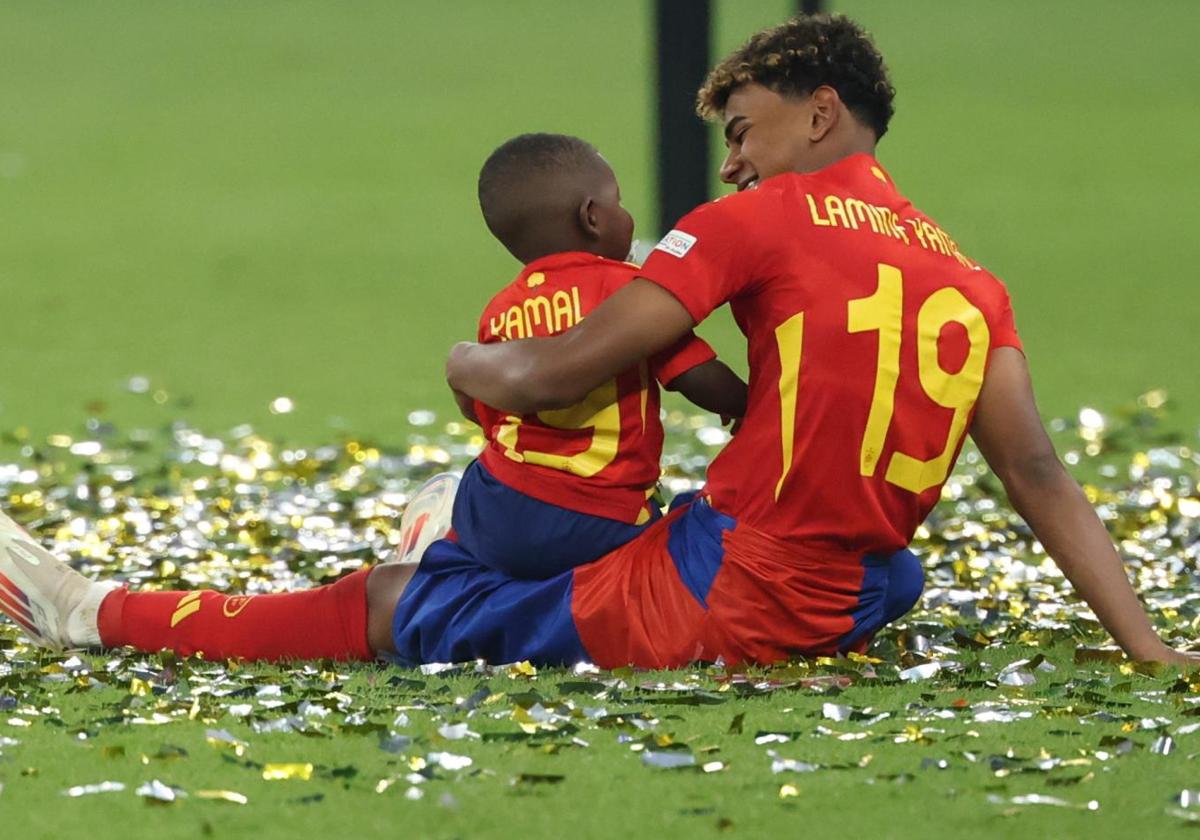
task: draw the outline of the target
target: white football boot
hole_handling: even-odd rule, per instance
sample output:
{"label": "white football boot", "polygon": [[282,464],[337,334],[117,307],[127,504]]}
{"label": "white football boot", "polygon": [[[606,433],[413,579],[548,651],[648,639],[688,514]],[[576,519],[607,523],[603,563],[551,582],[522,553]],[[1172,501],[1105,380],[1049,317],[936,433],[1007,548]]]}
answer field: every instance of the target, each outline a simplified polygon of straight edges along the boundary
{"label": "white football boot", "polygon": [[43,646],[55,649],[70,647],[99,647],[100,643],[97,618],[101,601],[118,584],[94,582],[70,568],[68,564],[42,547],[11,519],[0,512],[0,610],[16,623],[34,641]]}
{"label": "white football boot", "polygon": [[394,558],[388,561],[403,564],[418,564],[429,545],[445,536],[450,531],[454,501],[461,477],[453,473],[442,473],[429,478],[416,492],[403,512],[400,523],[401,537]]}

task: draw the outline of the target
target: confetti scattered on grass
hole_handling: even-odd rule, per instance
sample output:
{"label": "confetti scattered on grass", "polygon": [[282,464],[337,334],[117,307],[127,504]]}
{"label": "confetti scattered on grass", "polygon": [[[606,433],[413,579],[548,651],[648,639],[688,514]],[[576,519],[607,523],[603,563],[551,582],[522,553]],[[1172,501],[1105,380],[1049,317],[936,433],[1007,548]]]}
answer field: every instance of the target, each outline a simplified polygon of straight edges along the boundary
{"label": "confetti scattered on grass", "polygon": [[[325,808],[356,791],[435,811],[468,813],[495,797],[570,797],[588,786],[619,786],[625,797],[647,796],[670,810],[668,789],[703,798],[720,789],[746,806],[732,817],[709,806],[679,805],[672,814],[710,817],[724,829],[754,821],[753,808],[805,809],[845,790],[853,802],[896,785],[914,785],[981,819],[1060,812],[1095,819],[1122,819],[1121,798],[1150,775],[1141,762],[1155,762],[1154,805],[1167,826],[1197,820],[1192,762],[1200,753],[1200,677],[1126,663],[1003,498],[976,452],[967,450],[915,545],[927,568],[927,590],[918,611],[880,636],[868,654],[735,669],[717,663],[674,672],[601,671],[583,662],[574,669],[539,669],[530,664],[441,663],[414,670],[317,662],[270,667],[126,652],[48,654],[27,644],[9,624],[0,625],[0,794],[10,803],[34,792],[49,765],[60,809],[96,799],[162,805],[172,814],[285,799],[289,807]],[[282,447],[243,428],[216,438],[181,424],[159,431],[122,431],[93,420],[82,433],[35,441],[11,432],[0,441],[0,502],[49,546],[71,555],[86,574],[149,588],[213,587],[248,593],[314,586],[389,555],[407,496],[431,473],[466,464],[482,443],[470,427],[417,412],[408,446],[395,452],[370,441],[348,439],[311,448]],[[1061,450],[1110,528],[1158,628],[1178,646],[1192,646],[1200,632],[1196,558],[1200,550],[1200,459],[1191,443],[1155,431],[1162,395],[1150,394],[1124,412],[1085,411],[1053,426]],[[708,419],[671,416],[666,460],[668,494],[696,488],[711,454]],[[75,744],[78,762],[53,764],[65,741]]]}

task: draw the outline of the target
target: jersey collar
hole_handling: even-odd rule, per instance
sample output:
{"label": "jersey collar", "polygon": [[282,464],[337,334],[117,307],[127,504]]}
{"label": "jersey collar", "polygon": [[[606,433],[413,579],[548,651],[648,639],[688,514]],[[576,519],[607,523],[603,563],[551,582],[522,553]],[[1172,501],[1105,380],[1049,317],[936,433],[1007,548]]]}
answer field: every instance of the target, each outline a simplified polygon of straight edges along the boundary
{"label": "jersey collar", "polygon": [[835,176],[843,173],[855,176],[863,176],[874,179],[894,190],[895,185],[889,174],[872,154],[864,152],[858,152],[843,158],[821,169],[810,172],[789,172],[774,176],[760,183],[759,188],[776,181],[781,183],[787,180]]}
{"label": "jersey collar", "polygon": [[569,251],[544,256],[527,263],[521,273],[523,277],[534,272],[560,269],[591,264],[621,264],[592,253],[577,251]]}

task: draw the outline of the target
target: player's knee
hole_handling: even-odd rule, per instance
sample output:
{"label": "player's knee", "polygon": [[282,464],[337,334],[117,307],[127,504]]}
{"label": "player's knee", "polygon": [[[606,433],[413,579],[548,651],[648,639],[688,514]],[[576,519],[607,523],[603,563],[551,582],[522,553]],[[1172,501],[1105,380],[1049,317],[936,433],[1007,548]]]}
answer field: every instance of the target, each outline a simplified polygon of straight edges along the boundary
{"label": "player's knee", "polygon": [[376,653],[394,653],[393,619],[396,607],[416,567],[412,565],[386,564],[373,568],[367,580],[367,614],[368,642]]}
{"label": "player's knee", "polygon": [[920,560],[910,551],[906,549],[893,556],[889,566],[888,589],[885,607],[885,624],[893,622],[909,612],[917,603],[923,591],[924,585],[924,571]]}

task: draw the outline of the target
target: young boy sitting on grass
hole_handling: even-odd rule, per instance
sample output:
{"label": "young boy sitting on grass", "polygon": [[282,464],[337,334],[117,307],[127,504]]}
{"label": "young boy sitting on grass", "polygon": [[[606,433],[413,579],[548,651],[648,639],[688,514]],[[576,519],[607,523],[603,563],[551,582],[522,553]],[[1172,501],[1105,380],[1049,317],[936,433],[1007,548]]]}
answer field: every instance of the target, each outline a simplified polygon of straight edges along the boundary
{"label": "young boy sitting on grass", "polygon": [[[450,530],[446,515],[452,507],[453,537],[482,564],[518,578],[544,578],[599,557],[627,541],[661,514],[654,499],[664,433],[659,418],[659,385],[680,392],[698,406],[726,417],[741,417],[745,410],[746,386],[702,340],[690,334],[666,351],[602,384],[578,404],[518,417],[457,395],[464,414],[482,426],[488,447],[468,468],[456,493],[452,478],[439,475],[416,495],[405,518],[420,529],[403,528],[402,551],[415,563],[432,539]],[[561,333],[583,319],[595,306],[634,278],[638,267],[623,260],[630,251],[634,221],[622,206],[615,174],[593,146],[578,138],[559,134],[525,134],[509,140],[494,151],[482,167],[478,187],[480,206],[489,230],[524,267],[486,306],[479,322],[478,341],[488,343]]]}

